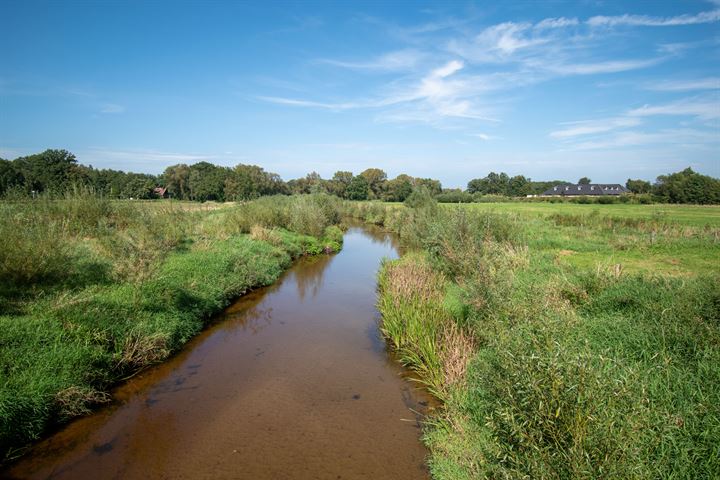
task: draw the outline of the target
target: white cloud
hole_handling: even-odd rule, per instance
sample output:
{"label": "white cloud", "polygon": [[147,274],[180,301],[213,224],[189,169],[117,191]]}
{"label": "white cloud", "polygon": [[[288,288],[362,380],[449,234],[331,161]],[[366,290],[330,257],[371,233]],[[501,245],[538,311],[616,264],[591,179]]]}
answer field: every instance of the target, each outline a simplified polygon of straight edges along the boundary
{"label": "white cloud", "polygon": [[668,129],[652,133],[632,131],[626,132],[619,132],[605,138],[598,139],[581,142],[572,145],[569,149],[576,150],[589,150],[623,148],[657,144],[664,145],[705,145],[708,143],[716,143],[720,140],[717,135],[711,132],[689,129]]}
{"label": "white cloud", "polygon": [[632,60],[619,60],[590,63],[581,63],[557,64],[549,63],[544,65],[538,64],[537,68],[544,68],[552,72],[562,75],[588,75],[614,73],[645,68],[656,65],[662,61],[662,59],[636,59]]}
{"label": "white cloud", "polygon": [[100,106],[100,113],[111,114],[117,114],[125,112],[126,108],[121,105],[111,103],[107,103]]}
{"label": "white cloud", "polygon": [[694,116],[704,120],[712,120],[720,118],[720,98],[716,95],[681,99],[673,102],[660,105],[647,105],[631,110],[627,115],[640,117],[649,116],[665,115],[672,116]]}
{"label": "white cloud", "polygon": [[611,118],[596,120],[571,122],[567,123],[568,127],[550,133],[550,137],[562,139],[585,135],[607,132],[618,128],[633,127],[638,125],[642,122],[638,118],[620,117]]}
{"label": "white cloud", "polygon": [[660,91],[670,91],[668,92],[679,91],[706,90],[720,90],[720,77],[711,77],[708,78],[676,80],[662,81],[656,82],[652,84],[648,84],[645,88],[649,90]]}
{"label": "white cloud", "polygon": [[528,23],[523,23],[505,22],[487,28],[475,38],[475,44],[482,49],[499,52],[502,55],[509,55],[518,50],[546,43],[550,40],[543,37],[536,37],[526,34],[532,25]]}
{"label": "white cloud", "polygon": [[449,76],[464,68],[463,62],[455,60],[449,62],[445,65],[432,71],[429,77],[435,77],[444,78]]}
{"label": "white cloud", "polygon": [[340,67],[358,70],[383,71],[399,71],[410,70],[416,67],[427,55],[423,52],[412,49],[407,49],[389,52],[369,61],[357,61],[357,62],[326,59],[320,60],[320,62]]}
{"label": "white cloud", "polygon": [[208,160],[212,156],[199,154],[184,154],[141,149],[137,150],[120,150],[108,149],[100,147],[91,147],[81,156],[85,157],[85,162],[92,163],[92,159],[98,157],[105,159],[128,161],[143,162],[147,161],[154,162],[173,162],[177,163],[190,162],[195,162],[204,160]]}
{"label": "white cloud", "polygon": [[562,28],[572,26],[576,26],[580,24],[577,18],[572,18],[560,17],[558,18],[547,18],[541,21],[534,26],[534,28],[539,30],[543,29]]}
{"label": "white cloud", "polygon": [[468,134],[468,136],[474,137],[479,139],[483,141],[488,141],[498,138],[484,133],[470,133],[472,134]]}
{"label": "white cloud", "polygon": [[644,15],[634,15],[626,14],[618,16],[595,16],[587,20],[587,24],[594,27],[608,26],[608,27],[624,25],[625,26],[668,26],[691,25],[716,22],[720,20],[720,10],[712,10],[714,11],[702,12],[694,15],[690,14],[685,14],[672,17],[655,17]]}

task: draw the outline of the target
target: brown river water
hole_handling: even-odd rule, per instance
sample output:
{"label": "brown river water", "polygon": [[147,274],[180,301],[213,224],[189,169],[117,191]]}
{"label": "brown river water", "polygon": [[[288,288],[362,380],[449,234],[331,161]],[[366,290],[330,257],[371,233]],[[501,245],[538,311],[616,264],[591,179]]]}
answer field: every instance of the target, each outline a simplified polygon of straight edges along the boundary
{"label": "brown river water", "polygon": [[428,479],[425,463],[426,450],[420,441],[420,422],[433,400],[397,365],[379,333],[376,300],[376,273],[383,257],[396,258],[398,250],[393,237],[369,226],[356,226],[347,231],[343,250],[338,255],[301,259],[274,285],[246,295],[226,310],[213,325],[189,343],[184,350],[165,363],[137,375],[114,391],[115,403],[89,416],[75,421],[35,446],[25,457],[0,475],[4,478],[111,479]]}

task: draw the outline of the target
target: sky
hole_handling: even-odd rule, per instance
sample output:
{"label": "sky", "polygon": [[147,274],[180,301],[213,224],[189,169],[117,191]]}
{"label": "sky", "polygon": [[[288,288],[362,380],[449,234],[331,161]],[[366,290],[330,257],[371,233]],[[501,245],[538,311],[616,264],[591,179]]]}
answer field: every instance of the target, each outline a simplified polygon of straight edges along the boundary
{"label": "sky", "polygon": [[597,182],[623,182],[630,177],[648,179],[689,167],[720,178],[720,1],[673,1],[341,2],[129,2],[8,0],[0,2],[3,36],[0,46],[0,157],[10,159],[51,148],[68,149],[85,165],[157,174],[172,164],[208,161],[219,165],[256,164],[289,180],[314,171],[329,179],[338,169],[359,172],[370,167],[383,168],[391,178],[401,173],[440,179],[445,187],[464,187],[468,180],[501,171],[538,180],[590,178]]}

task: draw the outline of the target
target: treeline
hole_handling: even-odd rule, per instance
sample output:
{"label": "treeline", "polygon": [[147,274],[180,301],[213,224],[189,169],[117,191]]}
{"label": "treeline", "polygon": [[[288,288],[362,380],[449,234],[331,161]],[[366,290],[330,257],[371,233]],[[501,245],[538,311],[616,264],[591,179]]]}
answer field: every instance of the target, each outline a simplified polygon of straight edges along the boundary
{"label": "treeline", "polygon": [[[720,204],[720,179],[697,173],[689,167],[682,171],[657,177],[654,183],[640,179],[628,179],[624,185],[640,203],[678,203],[701,204]],[[512,197],[525,197],[529,195],[539,195],[556,185],[572,184],[565,180],[543,181],[534,181],[521,175],[511,177],[505,173],[492,172],[485,177],[474,179],[469,182],[465,191],[459,189],[445,190],[436,200],[443,202],[468,202],[481,201],[489,196]],[[576,182],[580,184],[589,184],[593,181],[587,177],[583,177]],[[630,201],[629,196],[618,196],[618,201]],[[582,197],[575,197],[571,200],[582,202]],[[604,200],[611,200],[606,197],[600,197]]]}
{"label": "treeline", "polygon": [[75,188],[89,188],[97,194],[111,198],[149,199],[165,196],[186,200],[208,201],[245,200],[267,195],[289,193],[287,186],[277,174],[266,172],[260,167],[252,165],[238,165],[234,168],[222,167],[206,162],[201,162],[191,165],[176,165],[169,167],[160,175],[143,174],[107,169],[99,169],[79,164],[73,154],[65,150],[47,150],[41,153],[18,158],[11,161],[0,159],[0,196],[18,196],[45,193],[60,195]]}
{"label": "treeline", "polygon": [[[182,200],[205,201],[234,201],[249,200],[268,195],[284,194],[328,193],[344,199],[402,202],[415,190],[427,190],[438,202],[453,203],[464,203],[507,200],[541,194],[554,186],[572,183],[564,180],[536,181],[522,175],[510,176],[505,173],[490,172],[487,176],[470,180],[466,189],[443,189],[439,180],[401,174],[391,180],[382,169],[369,168],[356,175],[349,171],[338,171],[329,179],[324,179],[316,172],[285,182],[278,174],[266,171],[260,166],[240,164],[234,167],[225,167],[203,162],[190,165],[180,164],[167,167],[161,175],[142,174],[108,169],[99,169],[79,164],[73,154],[65,150],[47,150],[41,153],[18,158],[13,161],[0,159],[0,196],[27,196],[45,192],[60,195],[74,188],[85,187],[101,195],[111,198],[149,199],[164,196]],[[633,195],[597,198],[605,203],[617,201],[636,201],[640,203],[675,203],[720,204],[720,180],[697,173],[688,168],[680,172],[659,176],[654,183],[640,179],[627,179],[626,186]],[[581,202],[589,200],[584,197],[573,197],[571,201]],[[577,183],[588,184],[592,181],[584,176]]]}
{"label": "treeline", "polygon": [[47,150],[41,153],[18,158],[12,161],[0,159],[0,196],[25,196],[46,193],[61,195],[74,188],[86,187],[101,195],[111,198],[151,199],[160,196],[168,196],[175,199],[201,201],[228,201],[249,200],[268,195],[285,194],[328,193],[345,199],[364,200],[404,201],[416,188],[424,187],[433,195],[442,193],[442,186],[439,180],[413,177],[403,174],[389,180],[383,169],[369,168],[357,175],[347,171],[338,171],[327,181],[314,171],[304,177],[284,182],[277,173],[267,172],[260,166],[240,164],[234,167],[224,167],[205,162],[190,165],[180,164],[167,167],[161,175],[131,173],[109,169],[99,169],[79,164],[73,154],[65,150]]}

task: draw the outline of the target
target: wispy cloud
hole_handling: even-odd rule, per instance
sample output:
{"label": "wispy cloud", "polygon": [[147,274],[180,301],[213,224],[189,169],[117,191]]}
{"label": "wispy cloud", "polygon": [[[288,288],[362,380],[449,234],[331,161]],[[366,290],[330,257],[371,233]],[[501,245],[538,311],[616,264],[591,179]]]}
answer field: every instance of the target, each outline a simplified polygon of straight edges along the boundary
{"label": "wispy cloud", "polygon": [[673,26],[690,25],[716,22],[720,20],[720,9],[694,14],[686,14],[670,17],[656,17],[644,15],[634,15],[626,14],[618,16],[594,16],[587,20],[587,24],[594,27],[601,27],[605,26],[609,27],[618,26],[651,26],[656,27]]}
{"label": "wispy cloud", "polygon": [[608,137],[579,142],[566,147],[571,150],[588,150],[613,149],[651,145],[706,145],[709,143],[719,143],[720,139],[711,132],[689,129],[667,129],[656,132],[643,132],[633,131],[616,133]]}
{"label": "wispy cloud", "polygon": [[580,21],[576,18],[572,18],[561,17],[557,18],[547,18],[541,21],[534,26],[534,28],[539,30],[553,28],[562,28],[579,25]]}
{"label": "wispy cloud", "polygon": [[[452,19],[413,26],[398,27],[373,18],[365,19],[389,30],[390,35],[405,39],[409,45],[366,60],[326,59],[320,61],[328,65],[373,73],[400,73],[394,80],[374,85],[369,94],[330,101],[322,98],[290,98],[284,95],[263,95],[255,98],[263,101],[286,106],[324,109],[338,112],[355,109],[378,109],[376,120],[383,122],[427,123],[440,128],[457,128],[461,120],[498,121],[497,106],[508,98],[507,92],[561,77],[607,75],[655,67],[680,55],[681,51],[657,53],[657,46],[648,50],[648,58],[609,53],[607,35],[599,35],[594,29],[598,27],[655,25],[664,26],[714,22],[720,19],[720,9],[711,11],[664,18],[640,15],[598,16],[587,19],[568,17],[553,17],[534,22],[502,22],[473,31],[467,22]],[[569,139],[578,136],[610,132],[639,125],[643,116],[667,114],[672,111],[682,111],[682,104],[640,108],[613,118],[567,124],[549,135],[554,139]],[[656,83],[652,91],[682,91],[711,89],[715,78],[701,80]],[[685,111],[704,119],[713,118],[707,106],[685,105]],[[465,128],[470,132],[476,127],[466,121]]]}
{"label": "wispy cloud", "polygon": [[604,119],[572,122],[566,123],[567,127],[550,133],[552,138],[562,139],[579,136],[606,132],[620,128],[633,127],[641,123],[640,119],[628,117],[616,117]]}
{"label": "wispy cloud", "polygon": [[709,77],[711,78],[690,79],[676,80],[660,81],[645,85],[646,90],[663,91],[674,92],[700,90],[720,90],[720,77]]}
{"label": "wispy cloud", "polygon": [[84,156],[89,157],[84,161],[91,162],[93,157],[101,157],[105,159],[110,159],[126,161],[143,161],[167,163],[172,162],[180,163],[201,161],[214,157],[210,155],[196,154],[187,154],[144,149],[130,150],[122,150],[110,149],[99,147],[91,147],[84,152]]}
{"label": "wispy cloud", "polygon": [[720,98],[716,95],[702,96],[682,99],[672,102],[659,105],[646,105],[629,111],[627,115],[639,117],[663,115],[668,116],[693,116],[703,120],[712,120],[720,118]]}
{"label": "wispy cloud", "polygon": [[271,103],[290,106],[318,108],[339,111],[354,109],[368,109],[386,107],[396,107],[405,109],[392,111],[382,117],[380,121],[417,121],[421,120],[425,123],[432,123],[439,118],[460,118],[491,121],[498,121],[489,116],[474,99],[480,91],[491,88],[488,83],[476,78],[456,78],[457,73],[464,69],[464,62],[457,60],[452,60],[433,69],[420,79],[389,88],[378,98],[341,102],[326,102],[270,96],[258,96],[257,99]]}
{"label": "wispy cloud", "polygon": [[423,59],[427,57],[426,53],[413,49],[407,49],[389,52],[378,57],[367,61],[348,61],[328,59],[321,59],[319,62],[340,67],[358,70],[381,71],[388,71],[388,72],[409,70],[415,68]]}
{"label": "wispy cloud", "polygon": [[[592,63],[575,63],[557,64],[549,63],[543,66],[545,69],[558,74],[565,75],[589,75],[615,73],[651,67],[659,63],[664,59],[658,58],[653,59],[639,59],[625,60],[603,61]],[[538,64],[538,68],[543,67]]]}
{"label": "wispy cloud", "polygon": [[110,103],[105,103],[100,106],[100,113],[109,114],[115,114],[124,113],[126,109],[124,106],[118,104]]}
{"label": "wispy cloud", "polygon": [[493,140],[499,138],[485,133],[471,133],[467,135],[473,137],[474,137],[479,139],[483,141],[488,141]]}

